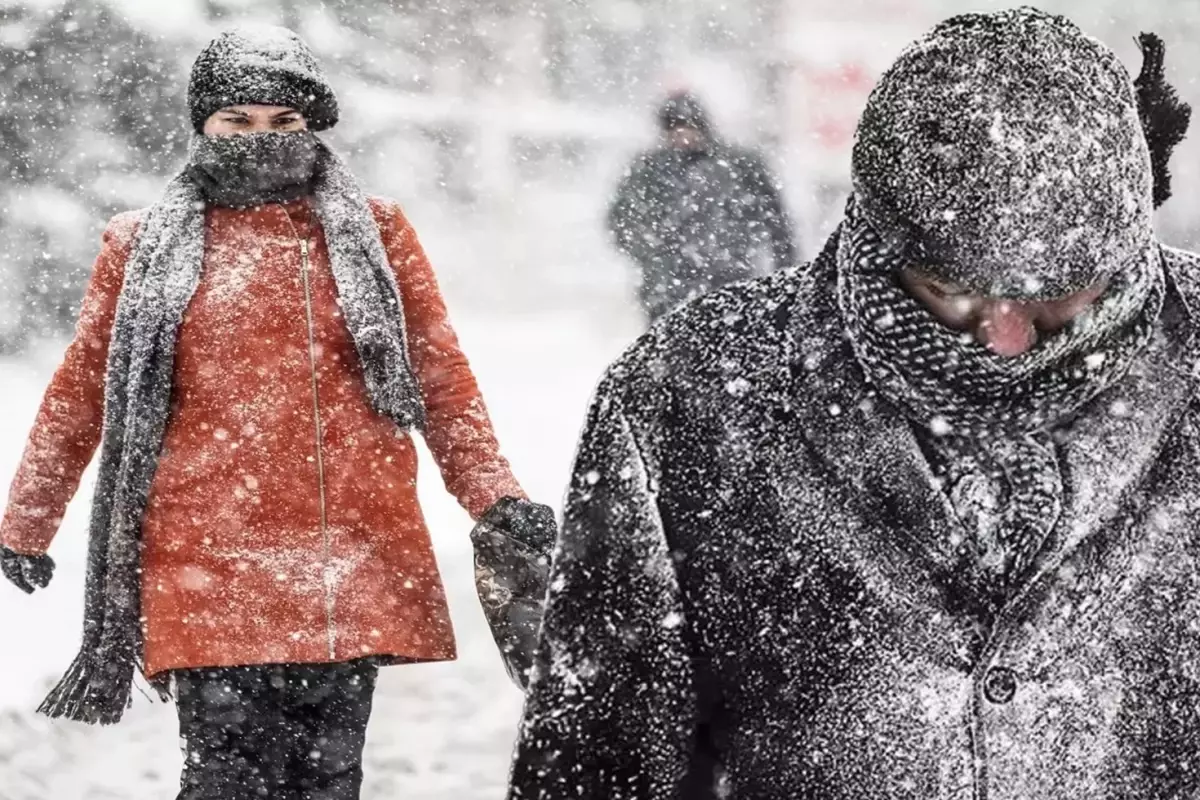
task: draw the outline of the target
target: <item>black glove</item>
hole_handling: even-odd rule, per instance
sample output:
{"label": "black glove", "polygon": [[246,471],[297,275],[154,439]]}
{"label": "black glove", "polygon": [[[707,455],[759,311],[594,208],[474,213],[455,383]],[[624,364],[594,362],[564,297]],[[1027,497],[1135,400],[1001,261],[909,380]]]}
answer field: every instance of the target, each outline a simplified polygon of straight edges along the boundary
{"label": "black glove", "polygon": [[546,506],[514,498],[502,498],[483,516],[472,532],[471,537],[474,548],[477,592],[510,678],[522,688],[526,688],[536,648],[549,573],[550,553],[558,534],[554,512]]}
{"label": "black glove", "polygon": [[46,588],[52,579],[55,567],[55,563],[49,555],[24,555],[5,547],[0,549],[0,570],[10,582],[27,594],[32,594],[36,588]]}
{"label": "black glove", "polygon": [[525,500],[506,497],[496,502],[485,514],[480,521],[503,531],[507,535],[540,553],[547,554],[553,549],[557,536],[557,526],[554,512],[550,507]]}

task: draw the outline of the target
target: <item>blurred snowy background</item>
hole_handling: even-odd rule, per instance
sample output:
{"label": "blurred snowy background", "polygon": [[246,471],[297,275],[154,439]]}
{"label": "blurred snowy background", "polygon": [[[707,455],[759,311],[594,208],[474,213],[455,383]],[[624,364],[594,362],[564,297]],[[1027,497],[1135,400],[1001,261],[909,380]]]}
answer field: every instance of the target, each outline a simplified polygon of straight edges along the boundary
{"label": "blurred snowy background", "polygon": [[[627,270],[611,253],[600,220],[609,192],[630,155],[652,140],[651,108],[669,88],[691,87],[709,102],[725,135],[764,147],[782,176],[804,249],[811,254],[831,226],[846,190],[847,152],[857,114],[874,79],[908,40],[945,15],[1003,5],[955,0],[205,0],[0,0],[0,350],[19,351],[29,338],[69,327],[103,222],[111,213],[152,203],[186,146],[183,100],[187,70],[198,48],[224,25],[249,18],[283,23],[299,31],[326,59],[346,112],[332,139],[349,155],[371,189],[403,200],[434,253],[449,294],[462,306],[523,313],[544,308],[587,307],[625,297]],[[1168,69],[1187,100],[1198,101],[1200,0],[1043,0],[1042,7],[1068,15],[1118,50],[1134,73],[1140,64],[1133,38],[1140,30],[1157,30],[1168,42]],[[1195,136],[1176,157],[1177,198],[1163,210],[1163,236],[1186,245],[1200,230],[1190,219],[1200,142]]]}
{"label": "blurred snowy background", "polygon": [[[149,205],[181,159],[189,131],[183,112],[187,69],[201,45],[224,26],[249,19],[294,27],[323,55],[343,106],[343,121],[329,138],[350,158],[368,190],[403,202],[433,259],[511,460],[533,496],[556,504],[565,483],[573,443],[594,378],[640,329],[629,268],[611,249],[601,221],[611,190],[630,156],[653,141],[652,109],[668,90],[689,87],[709,103],[725,136],[763,148],[782,178],[803,252],[810,256],[834,224],[847,190],[848,153],[856,117],[875,78],[905,43],[945,15],[1012,4],[956,0],[171,0],[0,0],[0,424],[0,497],[8,485],[43,387],[69,332],[105,220],[115,212]],[[171,797],[178,767],[173,712],[142,701],[123,727],[101,731],[50,725],[28,713],[75,650],[81,606],[86,484],[53,551],[61,570],[51,591],[29,599],[0,585],[0,800]],[[506,681],[472,593],[465,517],[427,476],[422,488],[458,626],[463,658],[455,664],[389,670],[383,681],[368,749],[366,798],[500,798],[520,699]],[[1042,0],[1041,8],[1066,14],[1117,50],[1134,74],[1141,65],[1133,38],[1145,29],[1166,39],[1168,74],[1191,104],[1200,106],[1200,0]],[[1200,171],[1200,133],[1175,155],[1175,197],[1160,211],[1160,234],[1173,245],[1200,245],[1195,200]]]}

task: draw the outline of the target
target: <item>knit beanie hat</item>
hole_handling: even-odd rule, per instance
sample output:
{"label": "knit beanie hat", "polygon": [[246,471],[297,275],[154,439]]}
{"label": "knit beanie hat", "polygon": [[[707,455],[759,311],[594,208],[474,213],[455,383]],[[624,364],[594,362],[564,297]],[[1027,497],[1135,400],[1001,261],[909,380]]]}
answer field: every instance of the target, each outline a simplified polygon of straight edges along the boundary
{"label": "knit beanie hat", "polygon": [[1133,81],[1113,52],[1066,19],[1026,7],[987,14],[967,14],[948,19],[905,50],[872,92],[858,128],[852,160],[855,194],[875,230],[906,253],[907,261],[938,277],[980,293],[1028,299],[1059,296],[1080,290],[1140,259],[1153,239],[1152,165]]}
{"label": "knit beanie hat", "polygon": [[707,134],[711,132],[711,121],[703,104],[694,96],[687,92],[677,92],[672,94],[664,101],[659,110],[658,117],[659,124],[662,130],[670,130],[682,127],[694,128],[702,133]]}
{"label": "knit beanie hat", "polygon": [[253,104],[284,106],[296,109],[305,116],[310,130],[319,131],[333,127],[340,117],[337,100],[314,53],[300,37],[288,29],[272,26],[247,26],[230,30],[217,37],[202,51],[193,65],[188,90],[188,103],[193,126],[198,133],[212,114],[230,105]]}

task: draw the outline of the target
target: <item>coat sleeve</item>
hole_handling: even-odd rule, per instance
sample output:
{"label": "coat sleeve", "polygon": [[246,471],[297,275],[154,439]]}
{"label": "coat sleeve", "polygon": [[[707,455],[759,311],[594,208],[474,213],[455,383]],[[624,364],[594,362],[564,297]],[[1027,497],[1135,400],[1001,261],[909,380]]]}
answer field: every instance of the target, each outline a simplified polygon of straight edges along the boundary
{"label": "coat sleeve", "polygon": [[782,197],[781,184],[761,157],[752,153],[746,160],[747,179],[754,194],[757,198],[761,224],[765,227],[770,240],[776,269],[784,269],[794,266],[796,257],[791,218]]}
{"label": "coat sleeve", "polygon": [[568,496],[564,525],[554,556],[540,642],[515,753],[509,800],[682,800],[681,787],[690,766],[697,716],[692,664],[686,643],[681,593],[652,488],[653,479],[610,384],[599,389],[583,435]]}
{"label": "coat sleeve", "polygon": [[6,512],[0,527],[0,544],[23,554],[46,553],[59,528],[69,502],[77,491],[83,474],[100,441],[103,417],[105,377],[109,340],[123,281],[125,265],[137,227],[137,215],[125,214],[112,219],[104,234],[102,247],[83,299],[74,336],[46,391],[9,492]]}
{"label": "coat sleeve", "polygon": [[647,164],[640,160],[630,168],[619,184],[607,215],[608,228],[618,249],[635,262],[644,263],[652,259],[658,244],[653,226],[654,217],[648,195],[650,181]]}
{"label": "coat sleeve", "polygon": [[504,497],[527,498],[506,459],[502,456],[486,406],[468,362],[461,349],[432,268],[414,230],[397,204],[383,201],[372,201],[389,260],[396,274],[406,320],[409,355],[425,403],[427,418],[425,437],[447,489],[476,521],[498,500]]}

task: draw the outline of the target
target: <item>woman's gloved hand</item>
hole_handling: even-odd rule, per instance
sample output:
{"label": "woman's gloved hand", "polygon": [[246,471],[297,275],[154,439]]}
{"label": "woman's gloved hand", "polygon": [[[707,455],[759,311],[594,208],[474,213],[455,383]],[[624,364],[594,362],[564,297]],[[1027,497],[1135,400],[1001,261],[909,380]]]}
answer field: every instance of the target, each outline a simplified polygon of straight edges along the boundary
{"label": "woman's gloved hand", "polygon": [[527,686],[536,647],[549,574],[550,554],[557,536],[557,527],[553,510],[546,506],[515,498],[503,498],[484,514],[472,532],[477,590],[486,617],[510,677],[523,689]]}
{"label": "woman's gloved hand", "polygon": [[49,555],[28,555],[18,553],[4,546],[0,551],[0,570],[10,582],[27,594],[32,594],[37,588],[46,588],[52,579],[56,564]]}
{"label": "woman's gloved hand", "polygon": [[554,512],[550,507],[527,500],[505,497],[495,503],[485,514],[481,521],[492,525],[506,532],[509,536],[542,553],[549,553],[553,547],[557,537],[557,526]]}

